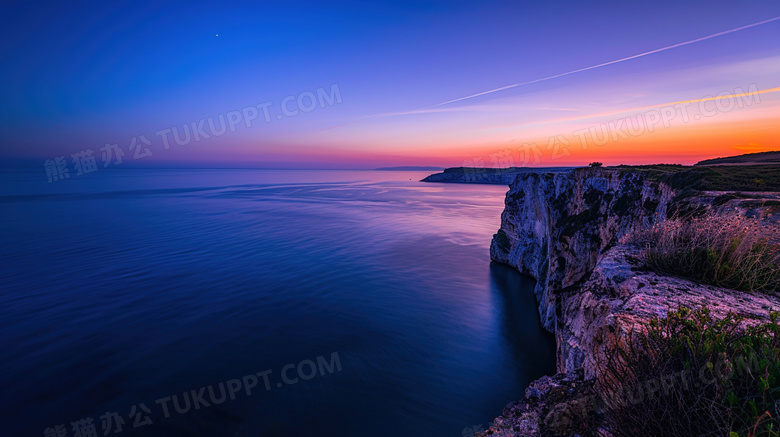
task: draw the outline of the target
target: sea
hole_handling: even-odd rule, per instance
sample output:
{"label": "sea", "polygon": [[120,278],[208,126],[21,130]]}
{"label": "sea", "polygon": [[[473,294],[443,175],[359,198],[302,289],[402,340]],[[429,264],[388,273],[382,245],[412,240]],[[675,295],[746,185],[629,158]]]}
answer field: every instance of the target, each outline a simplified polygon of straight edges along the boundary
{"label": "sea", "polygon": [[203,169],[138,169],[122,168],[49,182],[43,170],[0,170],[0,434],[11,436],[460,436],[486,429],[507,403],[521,398],[529,381],[555,372],[555,339],[541,328],[531,279],[489,259],[489,244],[499,225],[507,186],[429,183],[418,182],[429,173],[410,171]]}

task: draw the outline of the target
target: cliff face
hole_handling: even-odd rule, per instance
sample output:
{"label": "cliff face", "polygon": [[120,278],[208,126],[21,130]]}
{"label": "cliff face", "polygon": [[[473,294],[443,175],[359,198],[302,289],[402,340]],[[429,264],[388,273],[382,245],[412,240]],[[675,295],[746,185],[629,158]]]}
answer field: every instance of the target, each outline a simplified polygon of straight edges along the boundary
{"label": "cliff face", "polygon": [[[715,317],[733,311],[751,321],[766,319],[770,310],[780,310],[780,295],[748,293],[706,285],[680,278],[659,275],[650,271],[642,263],[642,249],[620,243],[620,238],[635,228],[648,226],[665,219],[670,212],[685,213],[704,209],[716,214],[738,214],[758,219],[765,226],[780,227],[780,192],[677,192],[663,183],[648,178],[647,173],[626,171],[622,169],[577,169],[566,173],[530,173],[519,175],[510,186],[500,228],[491,243],[491,257],[537,279],[536,293],[542,322],[547,329],[555,333],[557,346],[558,375],[539,379],[531,384],[524,399],[510,404],[490,429],[479,436],[536,436],[573,434],[555,429],[565,423],[581,423],[587,404],[596,400],[588,388],[606,354],[602,352],[629,331],[647,324],[650,317],[666,315],[670,308],[707,306]],[[604,429],[600,435],[610,435]]]}
{"label": "cliff face", "polygon": [[[598,426],[598,419],[593,419],[591,410],[603,403],[592,387],[601,362],[609,356],[603,352],[631,330],[645,326],[652,316],[664,317],[669,309],[683,306],[691,308],[708,307],[715,318],[724,317],[729,310],[745,317],[749,322],[767,318],[769,310],[780,310],[780,298],[774,295],[747,293],[701,284],[681,278],[661,276],[642,268],[640,249],[619,244],[605,251],[586,282],[559,292],[557,322],[555,327],[559,373],[551,377],[546,376],[532,382],[521,400],[510,403],[487,431],[475,435],[479,437],[543,437],[581,435],[572,426],[590,421]],[[608,437],[612,434],[600,427],[595,435]]]}
{"label": "cliff face", "polygon": [[669,204],[675,193],[664,184],[648,181],[644,174],[607,169],[584,168],[560,173],[528,173],[519,175],[511,185],[506,197],[501,226],[491,243],[491,259],[508,264],[537,280],[536,293],[543,325],[551,332],[555,331],[557,293],[582,281],[594,268],[602,252],[635,227],[652,225],[656,221],[666,217]]}

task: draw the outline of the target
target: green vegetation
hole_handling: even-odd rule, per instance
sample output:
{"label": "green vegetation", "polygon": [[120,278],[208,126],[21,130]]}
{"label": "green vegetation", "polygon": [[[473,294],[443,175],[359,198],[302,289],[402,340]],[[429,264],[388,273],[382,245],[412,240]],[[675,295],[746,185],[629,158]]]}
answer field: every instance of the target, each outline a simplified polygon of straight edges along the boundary
{"label": "green vegetation", "polygon": [[633,166],[616,166],[619,170],[645,173],[649,180],[660,181],[677,190],[715,191],[780,191],[780,166],[764,165],[720,166],[715,167],[685,166],[674,164],[661,164],[657,165]]}
{"label": "green vegetation", "polygon": [[769,321],[745,328],[744,319],[732,313],[717,321],[706,308],[695,311],[685,308],[670,312],[666,318],[653,318],[646,329],[618,339],[600,365],[597,389],[608,428],[615,437],[631,437],[640,435],[672,437],[709,436],[754,437],[780,437],[780,423],[776,402],[780,401],[780,325],[777,313],[771,313]]}
{"label": "green vegetation", "polygon": [[649,230],[638,231],[626,238],[626,242],[638,244],[645,247],[645,261],[649,267],[661,273],[675,275],[714,285],[743,291],[770,292],[780,291],[780,238],[776,230],[762,226],[757,220],[738,216],[705,216],[687,220],[673,219],[657,224]]}
{"label": "green vegetation", "polygon": [[[599,190],[589,190],[585,195],[589,208],[585,209],[581,213],[569,216],[562,224],[560,231],[559,236],[571,238],[578,232],[602,220],[604,216],[600,211],[601,203],[595,200],[601,197]],[[600,239],[599,233],[591,233],[591,238],[595,241]],[[612,193],[604,196],[606,200],[612,198]]]}

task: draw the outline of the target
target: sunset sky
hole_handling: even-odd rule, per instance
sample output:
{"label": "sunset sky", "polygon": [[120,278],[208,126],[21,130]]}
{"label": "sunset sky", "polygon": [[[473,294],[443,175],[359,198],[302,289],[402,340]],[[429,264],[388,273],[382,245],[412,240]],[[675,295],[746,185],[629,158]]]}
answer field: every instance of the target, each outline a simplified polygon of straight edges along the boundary
{"label": "sunset sky", "polygon": [[[128,165],[150,165],[295,168],[367,168],[404,165],[565,166],[599,160],[606,164],[671,162],[692,163],[705,158],[780,149],[780,18],[780,1],[735,1],[579,2],[557,2],[426,0],[371,2],[120,2],[47,3],[21,2],[1,5],[0,166],[42,165],[44,160],[92,149],[98,160],[105,144],[119,144]],[[176,142],[168,132],[168,148],[157,133],[189,130],[228,117],[233,110],[244,117],[224,134]],[[246,108],[259,105],[269,111],[270,122],[261,113],[247,128]],[[722,35],[615,63],[610,62],[732,30]],[[606,63],[611,64],[463,99],[492,90],[554,76]],[[151,154],[134,153],[129,144],[142,145],[142,135]],[[317,93],[332,98],[303,111]]]}

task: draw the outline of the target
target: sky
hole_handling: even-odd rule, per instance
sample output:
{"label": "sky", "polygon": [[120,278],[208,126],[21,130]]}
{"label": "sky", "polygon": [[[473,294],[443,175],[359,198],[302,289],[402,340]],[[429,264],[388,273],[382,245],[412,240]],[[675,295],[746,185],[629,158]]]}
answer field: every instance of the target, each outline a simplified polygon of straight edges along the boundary
{"label": "sky", "polygon": [[713,157],[780,149],[780,18],[778,0],[614,2],[555,2],[424,0],[420,1],[248,2],[4,2],[0,9],[0,166],[42,166],[46,160],[62,157],[69,162],[88,150],[104,166],[117,164],[117,147],[125,166],[303,168],[371,168],[385,166],[567,166],[599,161],[609,165],[669,162],[688,164]]}

